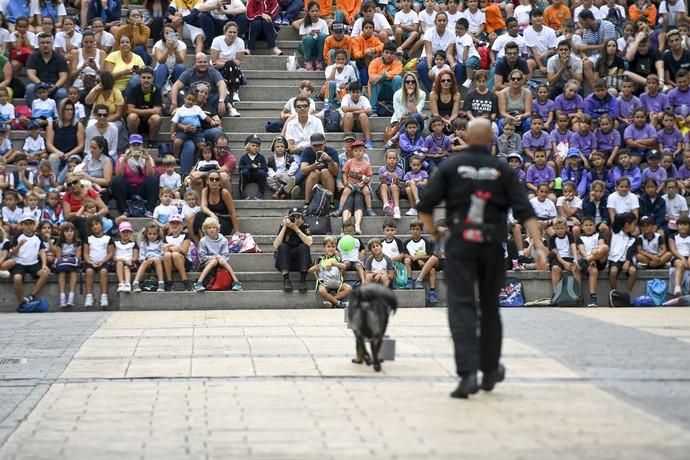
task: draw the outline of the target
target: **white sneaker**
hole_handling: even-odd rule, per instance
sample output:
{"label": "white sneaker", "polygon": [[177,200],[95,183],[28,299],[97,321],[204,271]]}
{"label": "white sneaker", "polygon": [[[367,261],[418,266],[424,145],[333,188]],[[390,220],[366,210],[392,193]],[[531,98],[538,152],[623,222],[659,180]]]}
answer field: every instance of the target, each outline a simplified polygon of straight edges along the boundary
{"label": "white sneaker", "polygon": [[68,307],[74,307],[75,303],[75,294],[74,292],[70,292],[68,295],[66,305]]}
{"label": "white sneaker", "polygon": [[229,110],[229,116],[232,117],[240,117],[241,115],[239,111],[238,110],[231,106]]}
{"label": "white sneaker", "polygon": [[10,277],[10,272],[6,270],[0,270],[0,279],[6,279]]}
{"label": "white sneaker", "polygon": [[133,292],[132,291],[130,283],[124,283],[124,288],[123,292],[129,293]]}
{"label": "white sneaker", "polygon": [[118,285],[118,287],[117,292],[119,293],[126,292],[125,282],[120,282]]}
{"label": "white sneaker", "polygon": [[233,102],[240,102],[240,98],[238,92],[234,92],[233,95]]}
{"label": "white sneaker", "polygon": [[93,294],[89,293],[85,295],[84,306],[86,308],[93,307],[94,303],[93,296]]}
{"label": "white sneaker", "polygon": [[401,213],[400,208],[396,206],[394,209],[393,215],[394,219],[401,219]]}
{"label": "white sneaker", "polygon": [[65,293],[60,293],[59,296],[59,308],[65,308],[67,305],[66,301],[66,297]]}
{"label": "white sneaker", "polygon": [[108,307],[108,295],[104,293],[105,294],[101,294],[100,299],[100,307]]}
{"label": "white sneaker", "polygon": [[359,224],[355,224],[355,234],[360,235],[362,234],[361,228]]}
{"label": "white sneaker", "polygon": [[407,216],[417,216],[418,214],[417,210],[414,208],[410,208],[406,213]]}

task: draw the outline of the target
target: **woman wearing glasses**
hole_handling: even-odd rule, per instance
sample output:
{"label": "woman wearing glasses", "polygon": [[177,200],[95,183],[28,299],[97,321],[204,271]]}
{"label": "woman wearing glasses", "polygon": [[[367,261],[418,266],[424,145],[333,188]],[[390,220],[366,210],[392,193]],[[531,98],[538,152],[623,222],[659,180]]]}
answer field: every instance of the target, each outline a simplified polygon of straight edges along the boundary
{"label": "woman wearing glasses", "polygon": [[384,149],[390,149],[398,139],[401,127],[400,122],[403,118],[413,117],[421,129],[424,125],[424,120],[423,111],[426,99],[426,93],[420,88],[416,75],[411,72],[406,72],[403,77],[403,87],[394,94],[393,99],[394,113],[391,119],[391,124],[385,131],[389,133],[394,133],[390,139],[384,145]]}
{"label": "woman wearing glasses", "polygon": [[60,102],[58,112],[58,118],[49,123],[46,127],[46,147],[49,154],[49,158],[53,163],[53,171],[59,171],[61,165],[65,163],[70,156],[75,154],[80,156],[84,149],[85,135],[83,124],[79,123],[75,116],[75,109],[74,102],[67,97]]}
{"label": "woman wearing glasses", "polygon": [[65,183],[67,187],[67,191],[63,196],[63,211],[65,219],[73,223],[77,229],[81,240],[85,242],[88,237],[88,229],[86,223],[86,217],[83,216],[83,203],[86,198],[89,198],[96,202],[97,209],[97,215],[104,217],[108,215],[108,209],[97,191],[92,188],[85,187],[81,181],[81,177],[75,173],[67,174]]}
{"label": "woman wearing glasses", "polygon": [[430,94],[430,103],[431,115],[440,117],[445,121],[444,133],[449,134],[453,133],[452,123],[460,115],[461,97],[458,91],[454,75],[450,70],[445,70],[438,75],[434,83],[432,92]]}
{"label": "woman wearing glasses", "polygon": [[499,132],[502,133],[502,127],[505,120],[509,120],[513,121],[517,129],[521,134],[527,132],[530,128],[531,123],[532,101],[532,96],[531,92],[525,85],[525,81],[523,73],[518,70],[512,70],[509,76],[509,86],[497,93],[498,99],[499,118],[498,122]]}
{"label": "woman wearing glasses", "polygon": [[128,16],[127,25],[119,28],[115,35],[115,50],[118,50],[120,46],[120,39],[124,36],[130,37],[131,43],[131,48],[134,53],[141,57],[146,66],[151,64],[151,57],[147,51],[147,43],[151,34],[150,28],[143,23],[143,18],[139,9],[133,8],[129,10]]}
{"label": "woman wearing glasses", "polygon": [[222,186],[220,172],[218,171],[212,171],[208,173],[206,187],[202,190],[200,203],[201,211],[196,214],[193,224],[193,229],[192,238],[197,246],[202,235],[200,232],[202,225],[206,218],[211,217],[217,219],[220,224],[220,233],[227,236],[239,232],[239,224],[232,196],[230,192]]}

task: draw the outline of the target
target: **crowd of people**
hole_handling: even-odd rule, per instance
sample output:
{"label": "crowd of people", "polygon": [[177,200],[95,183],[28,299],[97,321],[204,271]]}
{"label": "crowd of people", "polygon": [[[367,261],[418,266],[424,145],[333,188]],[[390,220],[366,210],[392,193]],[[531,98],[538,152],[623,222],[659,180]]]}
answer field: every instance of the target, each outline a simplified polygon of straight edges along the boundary
{"label": "crowd of people", "polygon": [[[94,305],[93,286],[98,272],[102,306],[107,306],[107,272],[116,270],[120,292],[138,292],[148,270],[156,274],[158,290],[172,290],[174,270],[187,289],[204,290],[204,278],[219,266],[231,271],[236,291],[243,287],[227,262],[227,236],[241,231],[234,199],[301,199],[308,205],[318,185],[332,194],[331,216],[343,218],[344,233],[357,242],[349,251],[328,237],[324,244],[325,257],[312,266],[310,233],[299,208],[287,214],[274,244],[277,268],[284,276],[284,290],[293,290],[288,272],[300,272],[299,290],[306,289],[306,275],[313,271],[326,287],[330,270],[356,270],[361,281],[421,287],[422,279],[429,279],[428,301],[436,302],[435,275],[442,259],[421,236],[421,225],[415,220],[408,243],[392,245],[388,233],[381,240],[359,241],[364,218],[382,213],[395,229],[403,213],[412,217],[436,166],[467,147],[466,124],[477,117],[490,120],[494,131],[491,153],[505,160],[520,178],[550,241],[552,281],[555,287],[564,272],[589,276],[590,304],[596,305],[596,274],[607,269],[612,289],[623,272],[631,289],[638,269],[673,267],[673,293],[680,294],[690,263],[688,212],[685,196],[690,190],[690,60],[687,6],[683,0],[604,0],[492,2],[488,0],[311,1],[239,0],[149,0],[122,13],[123,4],[114,1],[0,0],[0,185],[4,247],[0,260],[0,274],[14,276],[18,301],[33,299],[22,292],[24,273],[37,277],[36,296],[50,271],[60,265],[60,306],[74,305],[74,270],[58,262],[75,257],[86,266],[86,306]],[[281,111],[269,152],[260,136],[248,136],[240,160],[231,152],[223,120],[238,116],[239,87],[248,83],[241,70],[243,61],[263,40],[274,55],[282,54],[275,41],[281,27],[296,28],[304,70],[322,74],[326,81],[320,88],[305,79]],[[518,223],[511,221],[512,240],[506,245],[506,262],[515,270],[531,268],[531,247]],[[134,238],[128,216],[152,218],[141,238]],[[334,306],[344,298],[342,276],[337,289],[324,288],[324,302]],[[324,128],[344,132],[342,152],[327,144]],[[390,117],[381,140],[370,126],[372,117]],[[374,166],[366,152],[383,141],[383,164]],[[165,115],[171,116],[170,141],[161,143],[159,135]],[[9,139],[9,130],[27,130],[20,148]],[[203,276],[194,282],[186,277],[198,258]],[[194,46],[194,65],[186,69],[187,46]],[[239,194],[233,195],[232,176],[239,172]],[[66,15],[66,7],[78,8],[78,18]],[[23,96],[27,104],[14,106],[12,101]],[[118,214],[109,212],[108,201],[113,200]],[[149,148],[158,148],[158,159],[149,154]],[[319,113],[315,100],[324,101]]]}

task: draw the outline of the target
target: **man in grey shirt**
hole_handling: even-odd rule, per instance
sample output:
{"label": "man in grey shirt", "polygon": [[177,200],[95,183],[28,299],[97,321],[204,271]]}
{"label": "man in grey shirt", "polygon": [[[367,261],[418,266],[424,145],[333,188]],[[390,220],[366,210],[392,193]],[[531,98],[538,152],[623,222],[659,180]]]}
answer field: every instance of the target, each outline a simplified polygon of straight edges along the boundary
{"label": "man in grey shirt", "polygon": [[571,52],[571,45],[569,41],[564,40],[558,43],[557,54],[549,58],[547,62],[547,75],[550,88],[550,98],[554,99],[563,92],[564,87],[568,80],[574,79],[582,82],[583,76],[583,64],[582,60]]}

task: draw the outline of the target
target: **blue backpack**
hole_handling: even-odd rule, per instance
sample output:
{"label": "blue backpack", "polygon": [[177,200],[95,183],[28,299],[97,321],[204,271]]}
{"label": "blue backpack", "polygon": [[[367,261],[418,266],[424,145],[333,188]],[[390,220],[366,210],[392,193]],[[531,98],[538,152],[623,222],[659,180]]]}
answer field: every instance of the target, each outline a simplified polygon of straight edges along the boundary
{"label": "blue backpack", "polygon": [[666,301],[666,297],[668,289],[667,281],[660,279],[656,278],[649,280],[646,284],[645,295],[653,300],[653,305],[658,306],[662,305]]}
{"label": "blue backpack", "polygon": [[499,305],[502,307],[523,307],[525,304],[524,288],[522,282],[516,278],[506,278],[505,282],[499,293]]}
{"label": "blue backpack", "polygon": [[18,307],[17,311],[20,313],[44,313],[49,311],[49,305],[47,299],[38,299],[27,303],[23,303]]}

